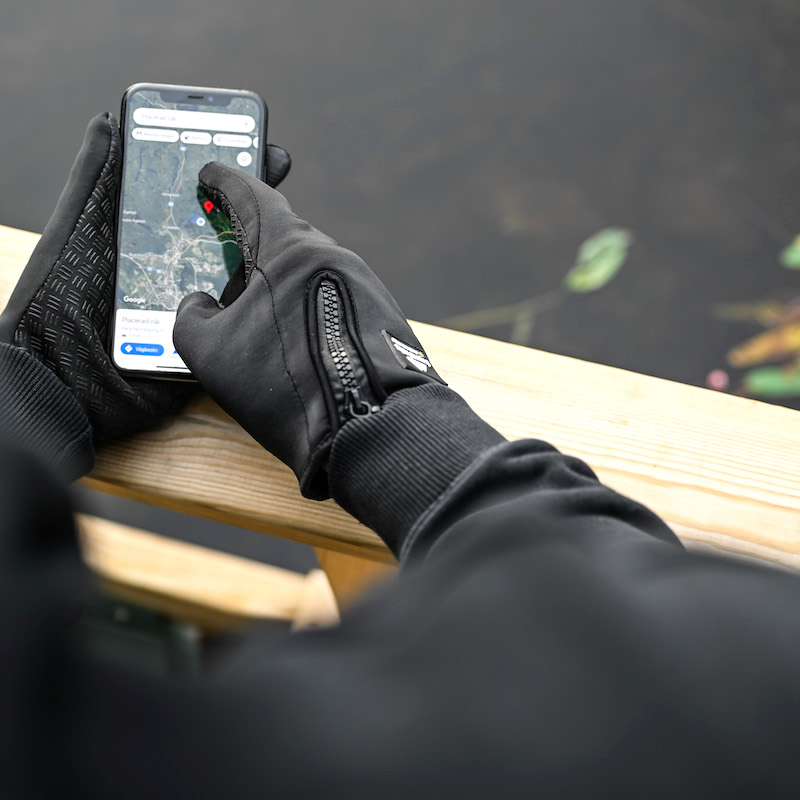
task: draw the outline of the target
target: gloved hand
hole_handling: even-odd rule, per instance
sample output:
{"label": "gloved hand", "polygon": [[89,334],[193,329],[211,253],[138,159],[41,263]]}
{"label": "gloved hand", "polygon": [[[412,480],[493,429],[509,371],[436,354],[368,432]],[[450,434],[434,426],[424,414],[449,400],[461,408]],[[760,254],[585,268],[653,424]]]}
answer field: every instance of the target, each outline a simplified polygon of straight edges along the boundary
{"label": "gloved hand", "polygon": [[[107,339],[113,304],[116,245],[116,211],[121,162],[120,136],[117,122],[111,114],[101,114],[90,121],[83,143],[55,211],[0,318],[0,360],[6,371],[22,372],[30,356],[47,367],[69,389],[87,414],[95,441],[120,437],[155,425],[180,407],[192,390],[192,384],[169,381],[124,377],[114,366],[107,351]],[[276,186],[288,172],[291,160],[285,150],[269,145],[269,178]]]}
{"label": "gloved hand", "polygon": [[294,215],[284,197],[258,180],[213,162],[202,169],[199,182],[204,193],[229,216],[245,260],[218,301],[201,291],[187,296],[179,306],[173,336],[176,348],[204,389],[264,447],[294,470],[304,495],[318,500],[330,496],[324,468],[335,433],[352,418],[377,413],[388,396],[399,389],[441,382],[391,294],[361,259]]}

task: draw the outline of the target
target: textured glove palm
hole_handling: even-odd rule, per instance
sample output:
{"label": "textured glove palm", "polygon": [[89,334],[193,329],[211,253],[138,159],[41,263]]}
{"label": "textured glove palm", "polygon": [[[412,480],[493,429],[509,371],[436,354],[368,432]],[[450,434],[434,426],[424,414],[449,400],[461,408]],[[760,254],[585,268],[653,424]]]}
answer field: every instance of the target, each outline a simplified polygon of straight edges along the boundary
{"label": "textured glove palm", "polygon": [[[0,318],[0,345],[8,352],[22,351],[45,365],[71,391],[88,416],[95,442],[138,432],[161,422],[168,414],[178,409],[193,389],[193,384],[126,377],[115,368],[106,349],[113,301],[116,248],[116,206],[121,167],[121,148],[118,124],[111,114],[101,114],[90,121],[83,143],[57,207]],[[269,181],[276,186],[287,173],[291,162],[286,151],[269,144]]]}
{"label": "textured glove palm", "polygon": [[0,319],[0,342],[19,348],[45,365],[68,387],[88,415],[95,441],[119,437],[154,425],[180,406],[191,389],[190,385],[126,378],[115,369],[106,350],[114,287],[116,207],[121,155],[119,128],[113,116],[104,113],[90,121],[83,144],[56,209],[28,263]]}
{"label": "textured glove palm", "polygon": [[284,197],[258,180],[219,164],[208,164],[200,173],[201,188],[230,218],[245,260],[239,273],[233,277],[219,302],[203,292],[187,296],[179,307],[174,332],[175,347],[206,391],[266,448],[294,470],[304,495],[320,500],[330,495],[324,467],[333,439],[340,427],[356,416],[377,413],[388,395],[400,389],[441,381],[412,332],[403,313],[385,287],[360,258],[294,215]]}

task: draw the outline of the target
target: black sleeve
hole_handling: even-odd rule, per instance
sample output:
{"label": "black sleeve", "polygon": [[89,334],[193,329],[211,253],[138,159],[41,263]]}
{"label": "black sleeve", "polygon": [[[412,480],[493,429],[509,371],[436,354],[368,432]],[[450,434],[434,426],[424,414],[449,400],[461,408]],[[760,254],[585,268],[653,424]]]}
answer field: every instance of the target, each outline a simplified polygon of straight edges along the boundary
{"label": "black sleeve", "polygon": [[42,363],[24,350],[0,341],[0,441],[14,443],[36,455],[51,466],[56,473],[66,481],[73,481],[92,470],[94,463],[92,429],[87,416],[77,399],[62,381]]}
{"label": "black sleeve", "polygon": [[330,477],[334,499],[354,516],[379,533],[402,562],[422,560],[435,545],[440,549],[453,538],[452,527],[460,520],[478,514],[490,527],[495,514],[510,502],[526,496],[530,520],[558,518],[594,527],[610,522],[631,535],[645,536],[680,545],[674,534],[652,511],[600,484],[591,469],[579,459],[565,456],[544,441],[530,439],[511,444],[476,414],[458,394],[443,386],[424,386],[391,395],[380,414],[355,419],[338,434],[331,454]]}
{"label": "black sleeve", "polygon": [[[277,643],[255,636],[212,674],[179,682],[146,678],[86,660],[63,644],[59,631],[81,574],[65,508],[59,523],[19,498],[36,491],[58,498],[58,489],[27,468],[22,475],[13,453],[0,461],[14,478],[0,508],[4,526],[39,541],[39,527],[61,531],[62,545],[25,551],[25,572],[5,550],[0,583],[4,610],[15,609],[4,630],[3,696],[19,698],[5,720],[6,744],[21,753],[9,775],[41,787],[41,796],[121,797],[367,797],[798,797],[800,778],[792,760],[800,733],[800,581],[793,575],[686,553],[653,513],[602,486],[586,466],[539,441],[505,442],[446,389],[426,389],[403,411],[404,394],[366,424],[347,424],[334,447],[329,469],[342,502],[376,527],[406,562],[401,574],[356,605],[336,628],[298,634]],[[14,593],[23,589],[28,603],[14,603]],[[415,441],[413,458],[402,444]]]}

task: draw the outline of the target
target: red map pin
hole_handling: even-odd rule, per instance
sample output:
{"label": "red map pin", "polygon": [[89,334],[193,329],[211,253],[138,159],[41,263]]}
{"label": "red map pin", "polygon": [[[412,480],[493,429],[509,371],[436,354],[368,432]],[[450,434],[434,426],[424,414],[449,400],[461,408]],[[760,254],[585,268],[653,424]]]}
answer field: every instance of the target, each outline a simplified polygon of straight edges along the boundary
{"label": "red map pin", "polygon": [[214,205],[212,201],[208,200],[206,200],[203,205],[206,212],[206,213],[210,213],[214,208]]}

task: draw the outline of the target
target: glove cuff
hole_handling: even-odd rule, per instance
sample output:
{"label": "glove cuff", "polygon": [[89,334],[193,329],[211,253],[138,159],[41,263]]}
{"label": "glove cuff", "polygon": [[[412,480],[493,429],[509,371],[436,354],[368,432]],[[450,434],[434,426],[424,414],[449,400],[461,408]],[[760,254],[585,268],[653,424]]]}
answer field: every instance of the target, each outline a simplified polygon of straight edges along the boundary
{"label": "glove cuff", "polygon": [[465,473],[489,451],[506,441],[504,437],[474,413],[461,396],[444,386],[431,384],[398,391],[390,395],[380,412],[352,420],[342,427],[333,442],[329,467],[330,486],[333,497],[343,508],[380,535],[395,555],[404,560],[413,543],[407,540],[417,521],[446,495]]}
{"label": "glove cuff", "polygon": [[0,436],[34,453],[50,465],[65,480],[72,481],[89,472],[95,463],[92,441],[92,429],[86,414],[76,398],[54,373],[24,350],[5,343],[0,343]]}

